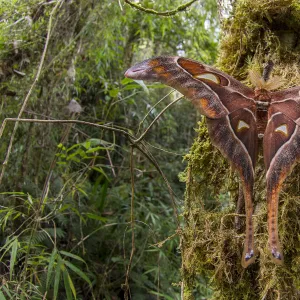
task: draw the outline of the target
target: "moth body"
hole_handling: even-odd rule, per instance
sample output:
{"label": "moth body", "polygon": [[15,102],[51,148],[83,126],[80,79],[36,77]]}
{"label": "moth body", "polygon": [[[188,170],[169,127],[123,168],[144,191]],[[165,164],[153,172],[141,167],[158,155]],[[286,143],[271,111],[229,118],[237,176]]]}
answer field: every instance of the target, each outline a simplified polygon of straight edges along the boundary
{"label": "moth body", "polygon": [[283,261],[283,255],[279,241],[278,232],[278,198],[284,181],[300,157],[300,86],[281,91],[270,92],[282,86],[282,81],[279,77],[269,78],[271,67],[265,71],[262,78],[256,71],[249,72],[250,78],[256,88],[253,90],[227,74],[207,65],[188,59],[177,56],[162,56],[141,62],[127,70],[125,76],[134,79],[142,80],[159,81],[176,89],[189,99],[202,115],[206,116],[208,129],[212,143],[223,155],[238,173],[242,184],[245,202],[246,220],[246,229],[242,265],[246,267],[255,261],[256,252],[254,245],[254,231],[252,219],[253,205],[254,170],[256,164],[258,149],[258,138],[263,136],[263,151],[266,170],[268,217],[269,251],[274,262],[280,265]]}
{"label": "moth body", "polygon": [[265,130],[268,122],[268,110],[270,105],[271,99],[270,94],[267,90],[263,89],[257,89],[257,88],[254,90],[255,94],[254,98],[256,105],[256,115],[257,121],[256,125],[257,125],[258,138],[261,139],[264,135]]}

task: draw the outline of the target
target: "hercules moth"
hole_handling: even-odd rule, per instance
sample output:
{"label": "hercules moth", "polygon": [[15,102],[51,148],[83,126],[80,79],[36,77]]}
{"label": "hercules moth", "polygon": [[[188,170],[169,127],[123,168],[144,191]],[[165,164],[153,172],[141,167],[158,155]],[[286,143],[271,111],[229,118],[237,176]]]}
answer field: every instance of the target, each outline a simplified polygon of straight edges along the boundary
{"label": "hercules moth", "polygon": [[272,259],[280,265],[283,261],[283,256],[278,235],[278,199],[284,181],[300,157],[300,87],[295,87],[280,91],[270,92],[280,86],[279,80],[269,80],[270,71],[265,73],[262,78],[253,72],[250,77],[257,87],[253,90],[232,77],[210,66],[192,60],[177,56],[162,56],[140,62],[125,72],[126,77],[138,80],[145,80],[158,81],[176,89],[192,102],[202,115],[206,116],[209,135],[213,144],[223,155],[238,173],[241,180],[245,202],[246,220],[246,235],[242,259],[242,266],[246,267],[255,261],[254,233],[252,217],[253,211],[253,200],[254,170],[258,153],[258,139],[263,136],[263,153],[266,170],[268,217],[268,233],[269,239],[268,244]]}

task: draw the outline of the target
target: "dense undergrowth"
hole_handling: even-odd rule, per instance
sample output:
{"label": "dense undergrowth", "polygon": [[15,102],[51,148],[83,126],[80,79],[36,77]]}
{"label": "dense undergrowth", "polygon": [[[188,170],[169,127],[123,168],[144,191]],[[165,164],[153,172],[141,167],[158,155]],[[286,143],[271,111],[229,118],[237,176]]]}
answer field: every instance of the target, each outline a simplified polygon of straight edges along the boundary
{"label": "dense undergrowth", "polygon": [[[130,143],[122,133],[81,124],[48,124],[20,122],[14,138],[7,166],[2,168],[3,176],[0,187],[1,262],[0,269],[2,285],[0,292],[0,299],[123,299],[126,277],[132,246],[131,217],[135,219],[134,236],[134,251],[129,278],[130,296],[134,299],[179,299],[181,258],[176,222],[168,188],[155,167],[144,154],[135,148],[132,154],[134,165],[134,217],[130,212],[132,197],[132,182],[130,172]],[[135,62],[159,54],[180,54],[212,64],[216,57],[216,5],[213,0],[194,4],[191,8],[168,18],[145,14],[119,2],[83,0],[63,1],[14,1],[1,1],[0,14],[0,67],[1,121],[9,117],[16,117],[23,108],[21,117],[42,120],[74,119],[84,121],[126,131],[137,136],[147,127],[165,105],[175,98],[174,93],[153,109],[154,104],[168,91],[160,85],[149,86],[150,94],[138,84],[123,78],[124,71]],[[182,159],[192,142],[197,115],[189,103],[181,101],[163,115],[147,134],[142,146],[153,155],[169,181],[176,197],[175,201],[181,213],[184,186],[176,175],[185,168]],[[1,138],[0,148],[1,162],[5,159],[15,123],[8,122]],[[143,1],[144,6],[162,11],[180,5],[181,1]],[[195,286],[195,295],[206,297],[211,293],[207,277],[203,275]],[[27,95],[28,103],[24,104]]]}

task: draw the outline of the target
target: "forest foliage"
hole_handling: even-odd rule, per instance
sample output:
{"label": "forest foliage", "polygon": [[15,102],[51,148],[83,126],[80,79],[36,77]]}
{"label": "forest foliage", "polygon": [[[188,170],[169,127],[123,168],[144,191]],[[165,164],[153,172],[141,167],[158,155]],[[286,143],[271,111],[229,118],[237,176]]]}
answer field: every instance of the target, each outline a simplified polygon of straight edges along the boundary
{"label": "forest foliage", "polygon": [[[179,181],[178,174],[186,168],[183,159],[193,141],[198,115],[187,101],[179,101],[166,111],[147,133],[140,147],[131,147],[128,134],[137,138],[159,114],[164,107],[178,96],[159,84],[152,84],[147,87],[124,78],[124,71],[138,61],[161,54],[182,55],[213,65],[217,55],[218,23],[216,0],[196,1],[186,9],[168,17],[145,13],[120,1],[100,0],[14,1],[2,0],[0,10],[0,68],[1,120],[18,117],[40,120],[78,120],[104,126],[100,128],[82,124],[46,123],[19,123],[14,136],[15,122],[7,122],[1,138],[0,151],[2,161],[11,154],[1,170],[0,220],[1,230],[1,280],[0,299],[122,299],[128,288],[132,299],[180,299],[181,259],[177,225],[169,189],[159,170],[165,175],[174,194],[180,223],[184,196],[184,184]],[[183,4],[180,0],[146,1],[140,1],[144,7],[158,11],[172,10]],[[210,296],[209,278],[199,276],[194,292],[200,298]],[[14,135],[12,149],[8,151],[11,136]]]}

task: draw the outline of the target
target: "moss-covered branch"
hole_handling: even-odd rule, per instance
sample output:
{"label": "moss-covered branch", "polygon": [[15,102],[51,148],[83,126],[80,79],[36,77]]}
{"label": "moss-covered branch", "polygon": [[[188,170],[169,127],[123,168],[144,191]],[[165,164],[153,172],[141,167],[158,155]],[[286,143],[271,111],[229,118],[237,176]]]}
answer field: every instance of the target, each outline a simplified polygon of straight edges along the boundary
{"label": "moss-covered branch", "polygon": [[[299,299],[300,257],[300,244],[298,234],[300,229],[299,214],[299,180],[300,168],[296,167],[285,183],[284,191],[280,194],[279,213],[279,234],[283,243],[285,262],[285,266],[277,266],[270,259],[267,246],[268,241],[266,220],[267,216],[265,172],[262,155],[260,153],[256,171],[255,202],[254,204],[255,241],[259,254],[258,261],[246,269],[242,269],[240,262],[244,237],[244,228],[240,231],[235,229],[235,212],[239,186],[239,181],[236,175],[230,171],[218,152],[212,148],[203,123],[200,123],[199,136],[186,158],[189,164],[184,178],[187,182],[185,209],[184,215],[186,222],[182,252],[183,264],[183,276],[185,284],[185,299],[193,299],[193,288],[197,283],[197,276],[210,278],[210,284],[214,291],[212,299],[236,300],[243,299]],[[300,1],[290,0],[262,1],[238,0],[235,4],[232,18],[225,20],[223,26],[223,40],[221,40],[218,67],[248,84],[248,70],[253,68],[262,70],[264,63],[271,58],[275,64],[274,73],[285,79],[285,88],[300,84],[300,47],[298,33],[300,29]]]}
{"label": "moss-covered branch", "polygon": [[175,9],[173,10],[160,12],[152,9],[146,8],[138,4],[134,3],[129,0],[124,0],[125,2],[126,3],[133,7],[146,13],[151,14],[168,17],[176,14],[180,12],[185,10],[195,2],[199,0],[192,0],[188,2],[185,4],[179,6]]}

